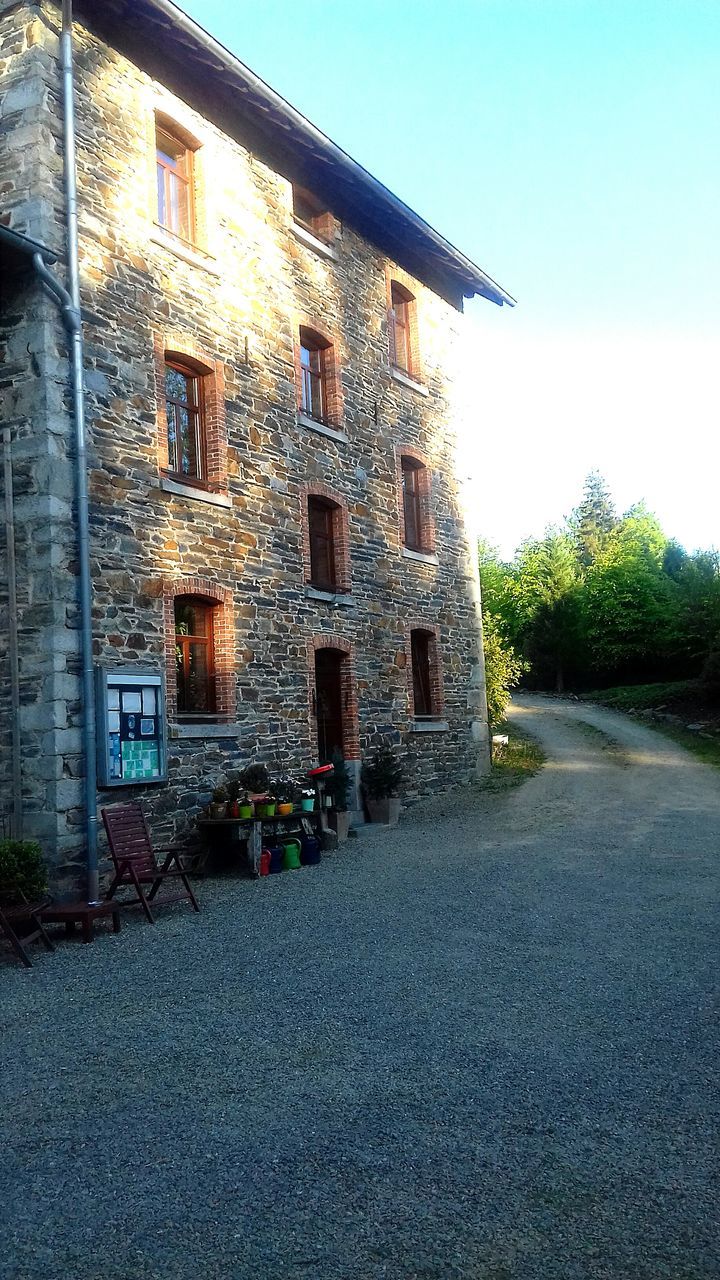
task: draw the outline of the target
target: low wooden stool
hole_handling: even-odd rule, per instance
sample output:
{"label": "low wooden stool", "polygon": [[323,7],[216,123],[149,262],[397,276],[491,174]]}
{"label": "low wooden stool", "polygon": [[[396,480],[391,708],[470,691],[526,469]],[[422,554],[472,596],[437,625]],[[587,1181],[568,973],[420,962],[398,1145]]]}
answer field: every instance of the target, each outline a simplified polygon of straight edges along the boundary
{"label": "low wooden stool", "polygon": [[66,935],[73,936],[76,924],[80,924],[82,929],[82,941],[87,944],[93,941],[94,921],[100,918],[112,917],[112,928],[114,933],[120,933],[120,904],[113,901],[104,901],[94,904],[79,902],[51,904],[44,908],[40,914],[44,923],[64,923]]}

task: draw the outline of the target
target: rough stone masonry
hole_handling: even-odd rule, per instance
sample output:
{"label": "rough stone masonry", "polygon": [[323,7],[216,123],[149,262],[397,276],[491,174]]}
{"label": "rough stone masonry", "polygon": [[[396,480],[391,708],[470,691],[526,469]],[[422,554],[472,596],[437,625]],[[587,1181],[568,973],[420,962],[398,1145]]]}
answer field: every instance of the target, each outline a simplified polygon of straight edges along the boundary
{"label": "rough stone masonry", "polygon": [[[292,182],[275,156],[271,132],[265,149],[244,133],[243,110],[202,65],[199,49],[185,46],[185,83],[148,71],[142,4],[136,5],[134,30],[111,20],[117,5],[81,4],[75,30],[81,283],[85,342],[95,652],[98,662],[159,667],[168,683],[169,781],[100,793],[98,803],[137,797],[164,834],[186,838],[213,788],[228,772],[258,758],[274,769],[302,771],[317,760],[315,653],[330,646],[344,658],[343,731],[347,755],[356,760],[381,741],[391,740],[402,754],[409,798],[466,781],[487,766],[487,734],[477,581],[456,471],[457,406],[455,347],[463,300],[456,284],[442,285],[442,263],[410,270],[383,248],[383,236],[357,232],[351,215],[330,217],[332,244],[307,234],[294,220]],[[2,421],[10,425],[19,607],[24,830],[41,838],[61,889],[81,876],[82,835],[77,565],[72,490],[72,437],[65,338],[56,313],[32,278],[21,272],[11,280],[2,314]],[[58,61],[59,10],[52,3],[14,4],[3,1],[2,212],[5,224],[42,240],[64,260],[61,88]],[[211,403],[215,484],[193,487],[169,476],[161,365],[168,352],[198,363]],[[176,714],[173,601],[178,594],[198,594],[215,605],[218,679],[224,680],[221,713],[202,724]],[[158,224],[155,135],[159,121],[189,142],[194,162],[195,235],[189,244]],[[308,580],[307,497],[314,492],[332,499],[346,529],[347,583],[337,592],[316,591]],[[305,324],[331,341],[337,389],[334,420],[323,426],[298,413],[298,332]],[[403,542],[400,458],[405,452],[426,466],[428,515],[435,529],[432,554],[409,553]],[[411,378],[399,376],[389,360],[388,287],[397,280],[413,299],[417,361]],[[434,637],[433,717],[419,721],[413,709],[410,629],[422,628]],[[9,734],[2,728],[0,750],[3,789],[10,779]],[[0,634],[6,662],[7,617]]]}

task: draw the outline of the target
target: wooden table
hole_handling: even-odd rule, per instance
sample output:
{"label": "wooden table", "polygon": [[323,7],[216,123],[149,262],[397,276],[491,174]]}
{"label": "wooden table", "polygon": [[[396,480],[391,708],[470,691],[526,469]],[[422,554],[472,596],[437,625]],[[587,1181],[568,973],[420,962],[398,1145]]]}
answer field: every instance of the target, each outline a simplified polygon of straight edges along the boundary
{"label": "wooden table", "polygon": [[74,934],[76,925],[80,924],[82,931],[82,941],[87,944],[93,941],[95,920],[112,917],[112,929],[114,933],[120,933],[120,912],[121,904],[116,901],[106,901],[90,904],[82,902],[76,902],[55,904],[51,903],[40,912],[43,923],[64,923],[66,935],[70,936]]}
{"label": "wooden table", "polygon": [[261,850],[268,840],[263,841],[263,827],[272,828],[274,835],[290,835],[300,833],[308,835],[318,834],[321,823],[320,810],[298,811],[286,816],[276,815],[272,817],[243,819],[238,818],[200,819],[198,825],[204,840],[204,847],[197,859],[193,869],[195,873],[202,874],[205,870],[210,853],[216,850],[231,848],[235,850],[240,843],[247,843],[247,863],[250,876],[259,877]]}

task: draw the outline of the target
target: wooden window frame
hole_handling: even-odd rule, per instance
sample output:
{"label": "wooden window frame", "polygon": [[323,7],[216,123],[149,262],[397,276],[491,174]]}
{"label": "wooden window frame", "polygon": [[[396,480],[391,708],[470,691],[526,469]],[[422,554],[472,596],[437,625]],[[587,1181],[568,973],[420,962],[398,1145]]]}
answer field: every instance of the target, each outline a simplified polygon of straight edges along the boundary
{"label": "wooden window frame", "polygon": [[[423,472],[427,470],[422,463],[406,454],[402,454],[401,460],[402,495],[403,499],[403,542],[408,549],[421,553],[427,553],[427,539],[425,535],[425,506],[423,488]],[[412,490],[407,486],[412,476]],[[414,525],[415,538],[411,537]]]}
{"label": "wooden window frame", "polygon": [[[426,457],[413,445],[404,444],[395,446],[399,526],[401,547],[418,555],[434,556],[436,552],[436,531],[433,506],[433,474]],[[410,470],[414,471],[417,490],[414,500],[418,538],[421,545],[416,546],[409,536],[406,499],[406,473]]]}
{"label": "wooden window frame", "polygon": [[300,391],[300,410],[308,417],[325,425],[328,425],[326,370],[326,347],[320,345],[319,340],[306,329],[302,329],[300,336],[300,363],[302,380]]}
{"label": "wooden window frame", "polygon": [[[307,500],[307,512],[310,566],[310,585],[317,589],[333,593],[338,592],[338,550],[336,546],[337,538],[338,510],[337,504],[319,494],[309,494]],[[328,579],[324,581],[317,571],[317,557],[314,551],[314,544],[317,534],[313,527],[313,513],[317,514],[322,513],[325,527],[320,537],[324,539],[326,545],[324,554],[328,564]]]}
{"label": "wooden window frame", "polygon": [[[197,595],[179,594],[174,597],[173,606],[175,629],[175,638],[176,660],[178,648],[182,650],[183,667],[189,678],[190,656],[191,646],[202,644],[206,650],[207,706],[199,711],[194,712],[181,705],[181,685],[176,668],[176,703],[178,718],[189,721],[216,719],[217,710],[215,647],[215,615],[219,603]],[[205,615],[207,631],[205,635],[184,635],[177,632],[177,620],[178,604],[191,601],[194,609],[202,609]]]}
{"label": "wooden window frame", "polygon": [[[197,227],[195,197],[194,149],[169,125],[156,118],[155,127],[156,173],[157,187],[157,222],[163,229],[188,245],[195,246],[197,242]],[[184,235],[178,226],[172,225],[171,212],[172,208],[171,187],[173,181],[179,184],[184,193],[188,235]],[[182,152],[181,162],[173,163],[169,161],[168,153],[161,148],[162,136]],[[161,207],[160,192],[161,173],[165,216]]]}
{"label": "wooden window frame", "polygon": [[[164,621],[167,717],[170,723],[181,721],[189,724],[206,722],[221,723],[233,719],[236,714],[236,642],[232,591],[208,579],[192,576],[178,579],[164,579],[162,586]],[[215,710],[196,714],[186,712],[178,713],[177,657],[175,600],[179,597],[192,599],[212,610],[212,658]]]}
{"label": "wooden window frame", "polygon": [[[168,452],[167,474],[178,482],[207,488],[207,429],[205,407],[204,384],[204,375],[195,368],[178,358],[169,358],[165,357],[165,369],[170,368],[183,375],[188,383],[196,389],[196,397],[194,402],[184,402],[176,400],[165,392],[165,408],[167,428]],[[186,473],[174,466],[171,454],[170,433],[171,424],[168,406],[173,406],[173,411],[185,407],[195,418],[195,453],[198,470],[197,474]],[[176,454],[178,436],[177,419],[174,411],[176,437]]]}
{"label": "wooden window frame", "polygon": [[406,632],[406,668],[410,713],[414,720],[429,722],[442,719],[445,705],[438,626],[420,620],[410,625]]}

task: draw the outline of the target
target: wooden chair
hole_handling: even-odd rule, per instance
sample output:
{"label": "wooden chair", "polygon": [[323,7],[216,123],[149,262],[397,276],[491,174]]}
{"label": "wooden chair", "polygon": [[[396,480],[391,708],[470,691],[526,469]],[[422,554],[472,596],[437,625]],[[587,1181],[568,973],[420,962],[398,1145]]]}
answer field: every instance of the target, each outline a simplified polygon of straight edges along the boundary
{"label": "wooden chair", "polygon": [[[163,881],[169,878],[179,879],[184,887],[184,891],[162,899],[163,903],[189,899],[195,911],[200,909],[180,859],[180,845],[159,846],[157,852],[167,854],[162,865],[158,865],[148,829],[140,804],[136,802],[116,805],[101,810],[115,872],[115,876],[106,896],[109,901],[119,887],[125,885],[135,887],[136,900],[140,903],[149,922],[155,923],[150,905]],[[143,890],[146,885],[152,886],[148,894]]]}
{"label": "wooden chair", "polygon": [[[50,952],[56,950],[44,928],[39,914],[47,903],[47,899],[40,903],[30,903],[21,893],[16,904],[0,907],[0,930],[9,941],[17,956],[26,967],[32,967],[32,962],[25,948],[27,944],[39,938]],[[32,927],[29,932],[18,933],[14,925],[14,921],[28,921]]]}

